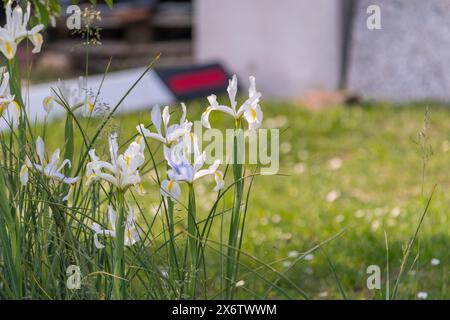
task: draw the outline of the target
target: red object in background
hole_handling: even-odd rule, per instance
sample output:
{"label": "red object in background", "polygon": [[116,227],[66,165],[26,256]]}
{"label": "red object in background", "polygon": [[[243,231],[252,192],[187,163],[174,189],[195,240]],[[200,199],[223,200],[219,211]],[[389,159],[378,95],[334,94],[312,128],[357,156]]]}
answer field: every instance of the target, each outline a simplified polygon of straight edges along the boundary
{"label": "red object in background", "polygon": [[227,73],[221,65],[217,63],[213,64],[201,65],[163,69],[157,69],[156,72],[168,88],[176,97],[179,101],[188,99],[203,98],[212,93],[219,94],[226,92],[229,77]]}
{"label": "red object in background", "polygon": [[171,90],[177,95],[181,95],[191,91],[202,91],[208,88],[215,87],[219,87],[223,85],[227,81],[227,77],[222,68],[215,67],[209,69],[191,72],[190,73],[175,75],[168,80],[168,84]]}

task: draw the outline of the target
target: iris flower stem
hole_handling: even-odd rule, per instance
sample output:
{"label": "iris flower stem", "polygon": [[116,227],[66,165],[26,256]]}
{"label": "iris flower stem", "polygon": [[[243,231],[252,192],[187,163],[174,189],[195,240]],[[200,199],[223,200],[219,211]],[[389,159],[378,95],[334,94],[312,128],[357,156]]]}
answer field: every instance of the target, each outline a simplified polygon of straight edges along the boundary
{"label": "iris flower stem", "polygon": [[172,269],[174,269],[178,278],[178,279],[182,279],[182,274],[181,276],[178,260],[176,248],[176,240],[174,228],[174,204],[173,200],[169,197],[168,198],[167,215],[169,235],[170,241],[169,257],[169,261],[171,264]]}
{"label": "iris flower stem", "polygon": [[174,205],[173,200],[169,197],[167,197],[167,219],[170,242],[171,243],[169,253],[169,259],[170,263],[174,262],[174,259],[176,255],[174,244]]}
{"label": "iris flower stem", "polygon": [[125,267],[124,264],[124,244],[125,222],[125,214],[124,195],[122,191],[117,191],[117,200],[118,214],[116,219],[116,223],[115,227],[116,231],[113,261],[113,272],[115,276],[113,280],[113,299],[118,300],[125,299],[125,293],[124,272]]}
{"label": "iris flower stem", "polygon": [[195,191],[192,183],[189,187],[189,192],[188,215],[188,231],[189,235],[188,240],[188,244],[190,255],[191,273],[190,278],[191,298],[193,299],[195,298],[196,284],[196,273],[198,253],[198,237],[196,221],[196,208]]}
{"label": "iris flower stem", "polygon": [[[14,291],[17,298],[21,298],[24,289],[22,267],[21,230],[20,220],[12,213],[12,223],[8,226],[11,233],[11,238],[12,259],[15,271],[14,280]],[[20,89],[21,78],[16,63],[16,57],[8,61],[8,71],[10,75],[10,90],[15,97],[15,99],[19,104],[22,109],[23,107],[23,102],[21,94],[21,87]],[[22,159],[24,159],[25,151],[23,147],[25,144],[25,129],[22,122],[22,116],[19,125],[19,156],[18,160],[15,180],[19,181],[19,170],[22,164]],[[13,183],[13,187],[20,188],[20,184],[14,185]],[[23,195],[20,195],[21,199],[20,204],[23,200]],[[14,194],[18,190],[13,190]],[[21,204],[19,210],[22,211]]]}
{"label": "iris flower stem", "polygon": [[[169,257],[169,261],[172,265],[172,267],[177,269],[178,274],[178,278],[181,279],[181,275],[179,273],[179,269],[177,257],[176,247],[175,242],[174,221],[174,204],[173,200],[169,197],[167,197],[167,219],[170,242]],[[167,170],[171,169],[168,166]]]}
{"label": "iris flower stem", "polygon": [[171,241],[174,234],[174,205],[173,201],[169,196],[167,200],[168,204],[168,223],[169,231],[171,239]]}
{"label": "iris flower stem", "polygon": [[[230,224],[227,255],[226,278],[227,283],[225,292],[226,296],[225,299],[232,299],[235,291],[233,290],[236,276],[236,269],[238,264],[236,247],[238,243],[240,220],[240,213],[244,184],[242,179],[243,171],[243,165],[240,158],[243,154],[244,150],[241,150],[243,140],[238,137],[240,131],[236,131],[234,138],[233,161],[233,167],[232,165],[235,187],[234,194],[233,207]],[[236,125],[236,129],[240,128],[242,124],[238,123]]]}

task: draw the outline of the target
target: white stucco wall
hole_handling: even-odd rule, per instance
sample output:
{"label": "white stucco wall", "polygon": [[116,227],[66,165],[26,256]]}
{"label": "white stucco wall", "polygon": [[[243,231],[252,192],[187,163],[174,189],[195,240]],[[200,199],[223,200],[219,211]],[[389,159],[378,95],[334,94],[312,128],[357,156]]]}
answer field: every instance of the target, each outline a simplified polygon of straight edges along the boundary
{"label": "white stucco wall", "polygon": [[294,98],[311,90],[318,89],[335,89],[338,85],[340,69],[341,35],[341,1],[330,0],[194,0],[194,54],[198,63],[217,60],[223,63],[231,72],[236,72],[242,79],[252,74],[257,77],[257,87],[267,96],[287,98]]}

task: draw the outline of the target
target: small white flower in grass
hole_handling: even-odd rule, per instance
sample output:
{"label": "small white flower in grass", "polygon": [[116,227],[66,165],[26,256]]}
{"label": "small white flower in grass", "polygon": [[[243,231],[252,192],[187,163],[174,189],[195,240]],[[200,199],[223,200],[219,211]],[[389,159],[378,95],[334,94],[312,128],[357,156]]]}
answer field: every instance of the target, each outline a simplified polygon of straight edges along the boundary
{"label": "small white flower in grass", "polygon": [[303,258],[307,261],[312,261],[314,259],[314,255],[312,254],[308,254]]}
{"label": "small white flower in grass", "polygon": [[274,224],[277,224],[281,222],[281,216],[277,214],[273,215],[271,219]]}
{"label": "small white flower in grass", "polygon": [[288,268],[292,266],[292,262],[290,261],[284,261],[283,263],[283,267],[286,268]]}
{"label": "small white flower in grass", "polygon": [[[112,206],[108,206],[108,216],[109,224],[111,229],[102,229],[99,224],[95,223],[91,224],[91,228],[94,232],[94,243],[97,249],[103,249],[105,246],[99,241],[98,237],[99,235],[115,237],[116,235],[116,213]],[[134,220],[134,209],[130,208],[125,224],[125,229],[124,246],[131,246],[139,241],[139,236]]]}
{"label": "small white flower in grass", "polygon": [[423,299],[423,300],[428,298],[428,293],[426,292],[418,292],[417,297],[419,299]]}
{"label": "small white flower in grass", "polygon": [[340,195],[340,191],[336,190],[333,190],[329,192],[326,196],[326,201],[331,203],[338,199],[339,198],[341,194]]}
{"label": "small white flower in grass", "polygon": [[280,146],[280,150],[283,154],[287,154],[291,151],[292,147],[292,145],[288,142],[287,141],[283,142]]}
{"label": "small white flower in grass", "polygon": [[19,118],[20,114],[20,107],[18,103],[14,100],[14,96],[10,95],[9,84],[9,73],[4,71],[4,68],[0,68],[0,117],[2,117],[6,110],[9,114],[12,120],[16,122]]}
{"label": "small white flower in grass", "polygon": [[324,298],[328,296],[328,292],[326,291],[321,292],[319,293],[319,297]]}
{"label": "small white flower in grass", "polygon": [[294,165],[294,172],[298,174],[299,174],[299,175],[304,173],[306,169],[305,164],[301,163],[298,163]]}
{"label": "small white flower in grass", "polygon": [[136,191],[141,195],[145,193],[141,183],[141,179],[138,168],[143,165],[145,160],[144,151],[145,146],[142,137],[139,136],[136,140],[132,142],[124,154],[118,154],[117,134],[113,133],[109,138],[109,147],[111,162],[102,161],[96,154],[94,149],[90,150],[89,154],[92,161],[87,164],[86,169],[86,174],[88,178],[88,183],[95,181],[103,180],[108,182],[117,187],[120,191],[125,192],[129,187],[134,186]]}
{"label": "small white flower in grass", "polygon": [[27,3],[27,9],[25,13],[23,13],[22,9],[18,4],[12,11],[11,5],[11,1],[8,1],[6,5],[6,23],[4,27],[0,27],[0,50],[6,58],[10,60],[14,58],[17,48],[17,46],[23,39],[28,38],[34,46],[32,53],[39,53],[43,42],[43,37],[39,32],[45,27],[41,24],[38,24],[30,30],[27,30],[27,26],[30,18],[30,2]]}
{"label": "small white flower in grass", "polygon": [[292,238],[292,234],[290,233],[283,233],[283,232],[279,234],[278,237],[281,240],[286,241],[290,241]]}
{"label": "small white flower in grass", "polygon": [[[61,172],[66,166],[71,167],[71,162],[67,159],[63,160],[60,164],[60,149],[55,150],[51,157],[50,156],[50,161],[47,161],[45,154],[45,146],[44,142],[41,137],[38,137],[36,143],[36,153],[38,157],[39,163],[32,163],[28,156],[25,160],[25,165],[21,167],[20,178],[22,185],[26,185],[28,181],[28,169],[34,169],[44,174],[45,177],[53,181],[56,181],[71,185],[75,184],[78,181],[79,177],[71,178],[67,177]],[[62,200],[68,199],[71,191],[71,187],[69,190],[69,195]]]}
{"label": "small white flower in grass", "polygon": [[379,229],[381,225],[381,221],[377,219],[378,220],[374,220],[371,224],[372,231],[373,230],[375,231]]}
{"label": "small white flower in grass", "polygon": [[[164,108],[161,116],[161,111],[159,106],[154,106],[151,113],[151,118],[154,128],[155,126],[156,133],[152,132],[146,128],[143,124],[138,125],[136,128],[139,133],[140,134],[147,138],[151,138],[161,142],[166,146],[169,147],[173,144],[179,142],[179,140],[191,131],[192,123],[186,120],[186,115],[187,111],[184,103],[182,103],[182,115],[179,124],[175,124],[169,125],[170,119],[170,114],[168,105]],[[161,123],[164,126],[161,129]]]}
{"label": "small white flower in grass", "polygon": [[297,251],[292,251],[288,252],[288,257],[294,259],[298,257],[299,256],[299,252]]}
{"label": "small white flower in grass", "polygon": [[238,87],[237,78],[235,74],[230,81],[227,90],[229,97],[231,106],[219,105],[216,95],[211,95],[207,98],[210,104],[202,115],[201,118],[202,123],[205,128],[211,128],[209,120],[210,113],[213,111],[219,111],[229,115],[238,121],[244,118],[247,122],[250,130],[256,130],[262,125],[263,115],[259,104],[261,93],[256,91],[255,77],[250,77],[249,97],[237,110],[237,103],[236,98]]}
{"label": "small white flower in grass", "polygon": [[163,277],[167,279],[169,278],[169,274],[167,270],[168,269],[162,269],[161,272],[162,277]]}
{"label": "small white flower in grass", "polygon": [[238,280],[240,281],[236,282],[235,286],[236,288],[243,287],[245,285],[245,281],[243,280]]}
{"label": "small white flower in grass", "polygon": [[[178,182],[184,182],[188,184],[193,184],[195,180],[207,175],[213,175],[216,183],[214,191],[220,191],[224,186],[223,173],[217,169],[220,164],[220,160],[216,160],[208,169],[201,169],[204,165],[206,158],[206,152],[200,153],[197,138],[195,134],[188,134],[187,138],[177,144],[171,148],[164,147],[164,156],[170,168],[167,173],[169,179],[162,181],[160,191],[163,196],[168,196],[175,200],[179,199],[181,195],[181,190]],[[189,156],[192,150],[193,154],[193,165],[189,160]]]}
{"label": "small white flower in grass", "polygon": [[438,266],[440,264],[440,260],[435,258],[434,257],[431,261],[431,265],[434,266]]}
{"label": "small white flower in grass", "polygon": [[50,113],[56,105],[75,111],[82,107],[83,107],[86,114],[91,114],[94,108],[94,105],[91,98],[87,92],[87,81],[83,77],[79,77],[77,85],[78,86],[72,87],[66,82],[59,80],[57,86],[51,90],[51,95],[46,97],[43,101],[43,105],[46,112]]}
{"label": "small white flower in grass", "polygon": [[401,211],[399,207],[396,207],[391,210],[391,215],[394,217],[398,217],[400,215]]}
{"label": "small white flower in grass", "polygon": [[355,212],[355,217],[358,218],[363,218],[366,214],[366,212],[364,211],[365,210],[359,209]]}
{"label": "small white flower in grass", "polygon": [[328,167],[332,170],[337,170],[341,168],[342,164],[342,160],[339,158],[338,157],[334,157],[328,161]]}

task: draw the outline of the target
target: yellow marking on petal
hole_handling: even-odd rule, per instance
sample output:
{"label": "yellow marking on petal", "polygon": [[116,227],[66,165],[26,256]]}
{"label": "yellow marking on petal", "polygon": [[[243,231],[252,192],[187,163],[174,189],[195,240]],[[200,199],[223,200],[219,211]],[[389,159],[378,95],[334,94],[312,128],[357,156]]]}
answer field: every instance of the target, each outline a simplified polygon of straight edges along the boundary
{"label": "yellow marking on petal", "polygon": [[129,156],[125,156],[125,161],[127,166],[129,166],[131,161],[131,157]]}
{"label": "yellow marking on petal", "polygon": [[48,107],[53,100],[53,98],[49,96],[45,98],[43,102],[45,107]]}
{"label": "yellow marking on petal", "polygon": [[223,176],[222,176],[221,172],[217,171],[215,171],[214,174],[221,180],[223,180]]}
{"label": "yellow marking on petal", "polygon": [[142,140],[142,136],[138,136],[136,139],[136,143],[139,144],[140,144]]}
{"label": "yellow marking on petal", "polygon": [[6,42],[5,44],[6,56],[9,60],[10,59],[13,57],[13,48],[11,43],[10,42]]}
{"label": "yellow marking on petal", "polygon": [[87,182],[85,183],[89,184],[91,181],[92,180],[97,176],[95,173],[90,174],[87,178]]}
{"label": "yellow marking on petal", "polygon": [[43,41],[42,35],[38,33],[37,33],[33,35],[33,38],[36,44],[36,46],[40,45]]}
{"label": "yellow marking on petal", "polygon": [[5,111],[6,107],[6,105],[7,104],[3,103],[1,104],[0,105],[0,117],[2,116],[4,111]]}
{"label": "yellow marking on petal", "polygon": [[132,239],[132,234],[129,228],[127,231],[127,237],[130,242]]}
{"label": "yellow marking on petal", "polygon": [[204,112],[203,116],[208,117],[209,115],[213,110],[213,108],[211,107],[207,107],[207,108]]}
{"label": "yellow marking on petal", "polygon": [[174,181],[172,180],[170,180],[168,184],[168,190],[170,193],[173,187]]}
{"label": "yellow marking on petal", "polygon": [[21,172],[20,173],[21,175],[25,174],[28,170],[28,167],[26,166],[22,166]]}
{"label": "yellow marking on petal", "polygon": [[252,108],[251,111],[251,115],[253,120],[256,120],[257,116],[257,114],[256,110]]}

